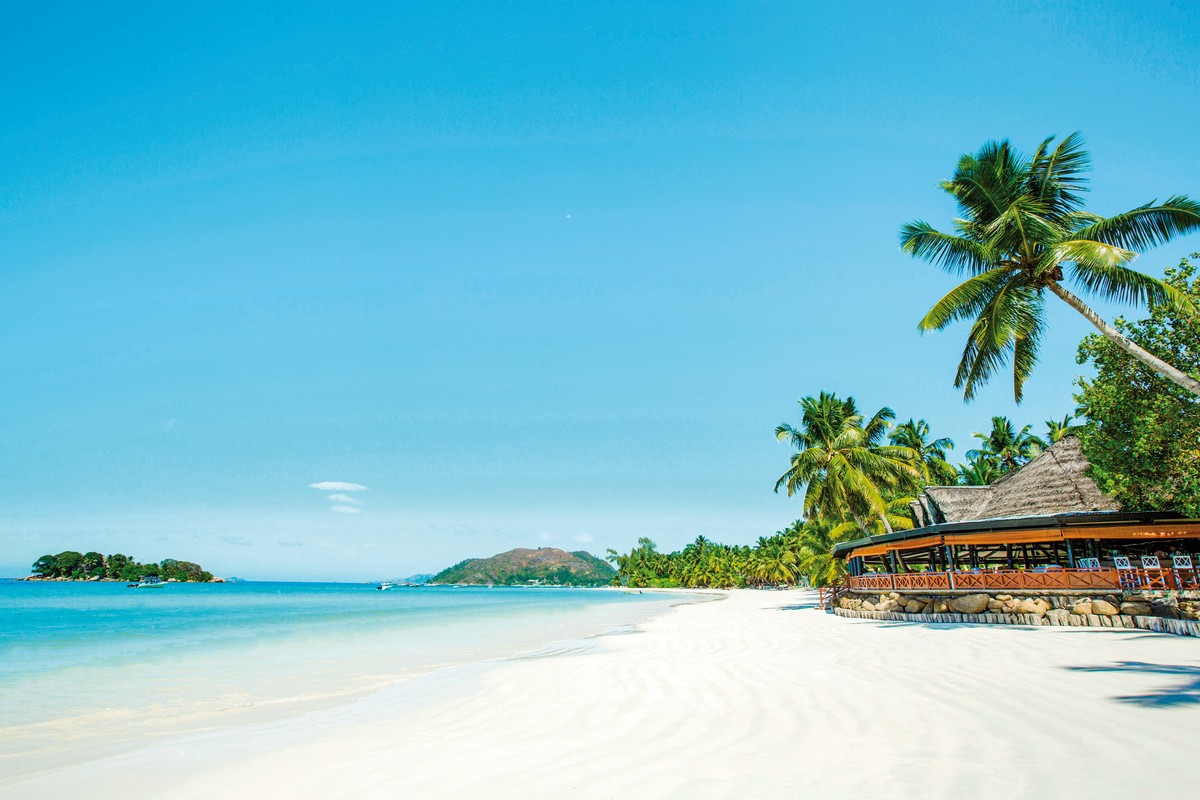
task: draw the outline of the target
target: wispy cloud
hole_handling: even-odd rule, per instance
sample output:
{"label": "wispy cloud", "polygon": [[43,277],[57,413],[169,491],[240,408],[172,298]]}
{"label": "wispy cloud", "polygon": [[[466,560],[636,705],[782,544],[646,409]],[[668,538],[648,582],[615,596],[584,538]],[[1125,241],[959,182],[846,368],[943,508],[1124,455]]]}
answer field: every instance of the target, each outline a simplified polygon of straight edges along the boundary
{"label": "wispy cloud", "polygon": [[581,533],[573,536],[572,539],[576,542],[582,544],[587,544],[592,542],[594,538],[590,535],[585,533]]}
{"label": "wispy cloud", "polygon": [[368,487],[360,484],[338,481],[323,481],[310,484],[310,488],[316,489],[321,491],[342,492],[354,492],[367,490]]}
{"label": "wispy cloud", "polygon": [[289,548],[301,547],[305,544],[300,541],[296,541],[279,541],[277,546]]}
{"label": "wispy cloud", "polygon": [[357,505],[361,502],[348,494],[335,493],[327,496],[327,500],[345,504]]}
{"label": "wispy cloud", "polygon": [[242,546],[248,546],[252,545],[252,541],[243,536],[237,535],[219,535],[217,538],[221,541],[231,545]]}
{"label": "wispy cloud", "polygon": [[553,537],[550,533],[546,532],[539,532],[538,536],[540,540],[546,542],[551,541]]}
{"label": "wispy cloud", "polygon": [[329,510],[339,513],[346,514],[357,514],[361,513],[361,509],[355,506],[347,505],[332,505]]}

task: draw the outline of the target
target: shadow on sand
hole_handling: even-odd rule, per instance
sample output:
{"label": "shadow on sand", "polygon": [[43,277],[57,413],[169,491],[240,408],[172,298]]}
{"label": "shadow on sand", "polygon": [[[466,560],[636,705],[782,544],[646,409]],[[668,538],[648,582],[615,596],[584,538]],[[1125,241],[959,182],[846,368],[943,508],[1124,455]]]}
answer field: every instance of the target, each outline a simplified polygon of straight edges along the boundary
{"label": "shadow on sand", "polygon": [[1103,666],[1089,666],[1069,667],[1065,669],[1081,672],[1129,672],[1178,677],[1180,681],[1164,688],[1144,694],[1120,696],[1115,697],[1116,701],[1144,707],[1159,708],[1167,708],[1200,704],[1200,666],[1160,664],[1132,661],[1125,661]]}

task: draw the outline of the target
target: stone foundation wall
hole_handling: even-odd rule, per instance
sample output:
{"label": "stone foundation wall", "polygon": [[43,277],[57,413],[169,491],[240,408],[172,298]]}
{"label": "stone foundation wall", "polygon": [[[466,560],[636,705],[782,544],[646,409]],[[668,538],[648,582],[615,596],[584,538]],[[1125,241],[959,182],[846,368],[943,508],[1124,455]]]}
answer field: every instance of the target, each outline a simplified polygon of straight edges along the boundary
{"label": "stone foundation wall", "polygon": [[840,598],[834,611],[839,616],[882,620],[951,623],[973,623],[1140,629],[1200,637],[1200,601],[1180,598],[1172,593],[1149,595],[1134,594],[1087,597],[1056,595],[971,594],[948,596],[911,596],[894,592],[880,595],[853,594]]}

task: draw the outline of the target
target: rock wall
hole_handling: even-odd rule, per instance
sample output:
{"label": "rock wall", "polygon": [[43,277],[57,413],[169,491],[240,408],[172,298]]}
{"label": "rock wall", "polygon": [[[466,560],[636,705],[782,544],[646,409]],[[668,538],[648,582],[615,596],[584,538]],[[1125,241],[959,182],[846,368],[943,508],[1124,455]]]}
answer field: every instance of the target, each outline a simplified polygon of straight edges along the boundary
{"label": "rock wall", "polygon": [[1086,597],[1055,595],[969,594],[949,596],[910,596],[894,592],[880,595],[850,595],[839,598],[835,612],[841,616],[919,622],[973,622],[977,623],[1122,628],[1136,628],[1183,635],[1200,636],[1200,601],[1179,599],[1177,595],[1153,596],[1134,595]]}

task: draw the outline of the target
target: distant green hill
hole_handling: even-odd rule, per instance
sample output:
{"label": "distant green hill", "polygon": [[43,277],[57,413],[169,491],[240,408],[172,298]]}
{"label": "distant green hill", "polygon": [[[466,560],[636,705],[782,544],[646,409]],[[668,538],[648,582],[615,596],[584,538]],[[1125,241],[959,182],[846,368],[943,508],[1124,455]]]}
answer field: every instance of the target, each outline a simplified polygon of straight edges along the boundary
{"label": "distant green hill", "polygon": [[577,586],[602,586],[611,584],[615,571],[607,562],[585,551],[568,552],[555,548],[542,548],[534,549],[518,548],[487,558],[465,560],[437,574],[430,582],[438,584],[472,584],[525,585],[534,580],[542,584]]}

